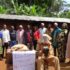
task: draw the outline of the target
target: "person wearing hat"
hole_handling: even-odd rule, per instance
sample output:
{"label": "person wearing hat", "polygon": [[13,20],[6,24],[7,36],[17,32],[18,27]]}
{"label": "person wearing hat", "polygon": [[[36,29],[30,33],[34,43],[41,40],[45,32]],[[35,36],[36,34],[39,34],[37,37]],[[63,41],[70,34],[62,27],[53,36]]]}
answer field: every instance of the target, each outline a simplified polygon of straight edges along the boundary
{"label": "person wearing hat", "polygon": [[19,29],[17,30],[16,39],[18,43],[18,44],[22,44],[23,42],[23,36],[24,30],[22,25],[19,25]]}
{"label": "person wearing hat", "polygon": [[[53,66],[53,69],[56,70],[60,70],[60,66],[58,57],[54,56],[53,48],[51,43],[50,40],[52,39],[49,35],[45,34],[43,34],[43,38],[38,41],[37,52],[38,50],[37,55],[38,55],[37,58],[37,70],[41,70],[45,68],[44,64],[45,66],[46,64],[49,68],[49,66]],[[46,62],[45,64],[43,63]],[[45,50],[46,50],[46,51],[45,52]],[[47,61],[44,61],[45,60]],[[51,69],[50,68],[50,70],[51,70]]]}

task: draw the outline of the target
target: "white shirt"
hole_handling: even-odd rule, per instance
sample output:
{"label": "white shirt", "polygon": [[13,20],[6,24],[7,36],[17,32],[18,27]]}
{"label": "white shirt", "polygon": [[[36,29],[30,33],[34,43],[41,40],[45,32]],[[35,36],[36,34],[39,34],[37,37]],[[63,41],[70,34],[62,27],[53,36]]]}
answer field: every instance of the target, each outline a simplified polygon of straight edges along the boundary
{"label": "white shirt", "polygon": [[10,34],[8,29],[3,30],[5,29],[2,30],[3,38],[3,43],[8,43],[10,40]]}
{"label": "white shirt", "polygon": [[47,28],[43,27],[45,28],[39,28],[40,35],[42,38],[43,34],[45,34],[47,30]]}

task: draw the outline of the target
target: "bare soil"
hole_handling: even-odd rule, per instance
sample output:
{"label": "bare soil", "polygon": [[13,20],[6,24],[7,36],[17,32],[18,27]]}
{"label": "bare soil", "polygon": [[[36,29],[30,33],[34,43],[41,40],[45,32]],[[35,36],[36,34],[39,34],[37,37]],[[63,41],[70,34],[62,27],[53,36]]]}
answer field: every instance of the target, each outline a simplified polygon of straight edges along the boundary
{"label": "bare soil", "polygon": [[[1,61],[0,59],[0,70],[13,70],[11,65],[6,63],[6,59],[2,59]],[[66,64],[65,63],[61,63],[61,70],[70,70],[70,63]],[[51,70],[52,70],[52,69],[51,68]]]}

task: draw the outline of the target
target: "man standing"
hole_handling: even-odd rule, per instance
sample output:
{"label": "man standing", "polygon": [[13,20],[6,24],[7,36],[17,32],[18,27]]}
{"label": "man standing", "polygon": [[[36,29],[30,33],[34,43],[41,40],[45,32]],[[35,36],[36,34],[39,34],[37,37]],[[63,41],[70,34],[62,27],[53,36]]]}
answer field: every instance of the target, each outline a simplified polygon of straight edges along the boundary
{"label": "man standing", "polygon": [[32,33],[33,35],[30,25],[27,25],[27,29],[24,31],[23,38],[23,43],[27,45],[30,50],[31,50],[33,45],[31,44],[33,43],[32,40]]}
{"label": "man standing", "polygon": [[22,25],[19,25],[19,29],[17,31],[17,35],[16,36],[18,44],[22,44],[23,42],[23,36],[24,30]]}
{"label": "man standing", "polygon": [[59,58],[62,63],[63,61],[64,63],[65,59],[66,47],[68,34],[68,28],[67,23],[63,23],[62,26],[62,30],[58,36],[58,45],[59,47],[58,48],[59,52],[58,50],[59,54]]}
{"label": "man standing", "polygon": [[10,39],[10,34],[8,28],[7,30],[7,26],[8,25],[4,24],[2,32],[3,36],[3,57],[4,55],[4,50],[6,47],[6,52],[9,45]]}
{"label": "man standing", "polygon": [[43,34],[45,34],[47,30],[47,28],[45,28],[45,24],[43,23],[41,23],[41,27],[39,29],[40,37],[43,37]]}
{"label": "man standing", "polygon": [[10,46],[12,46],[16,44],[16,32],[13,25],[12,27],[11,25],[10,35],[11,41],[10,42]]}
{"label": "man standing", "polygon": [[56,52],[58,48],[58,36],[61,31],[61,29],[59,28],[57,23],[54,23],[54,29],[52,33],[52,43],[54,50],[54,55],[56,55]]}

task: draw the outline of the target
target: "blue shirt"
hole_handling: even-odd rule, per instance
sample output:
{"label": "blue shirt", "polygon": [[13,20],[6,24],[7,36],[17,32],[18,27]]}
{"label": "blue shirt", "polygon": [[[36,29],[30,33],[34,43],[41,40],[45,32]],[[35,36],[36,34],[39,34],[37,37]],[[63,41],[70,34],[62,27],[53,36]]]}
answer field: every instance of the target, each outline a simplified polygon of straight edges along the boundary
{"label": "blue shirt", "polygon": [[56,27],[52,33],[52,44],[54,48],[59,47],[56,45],[58,45],[57,41],[57,37],[58,35],[62,30],[58,27]]}
{"label": "blue shirt", "polygon": [[0,38],[4,37],[3,36],[1,30],[0,33]]}
{"label": "blue shirt", "polygon": [[10,35],[11,41],[15,41],[14,40],[16,41],[16,32],[17,31],[13,30],[11,32],[10,30]]}

